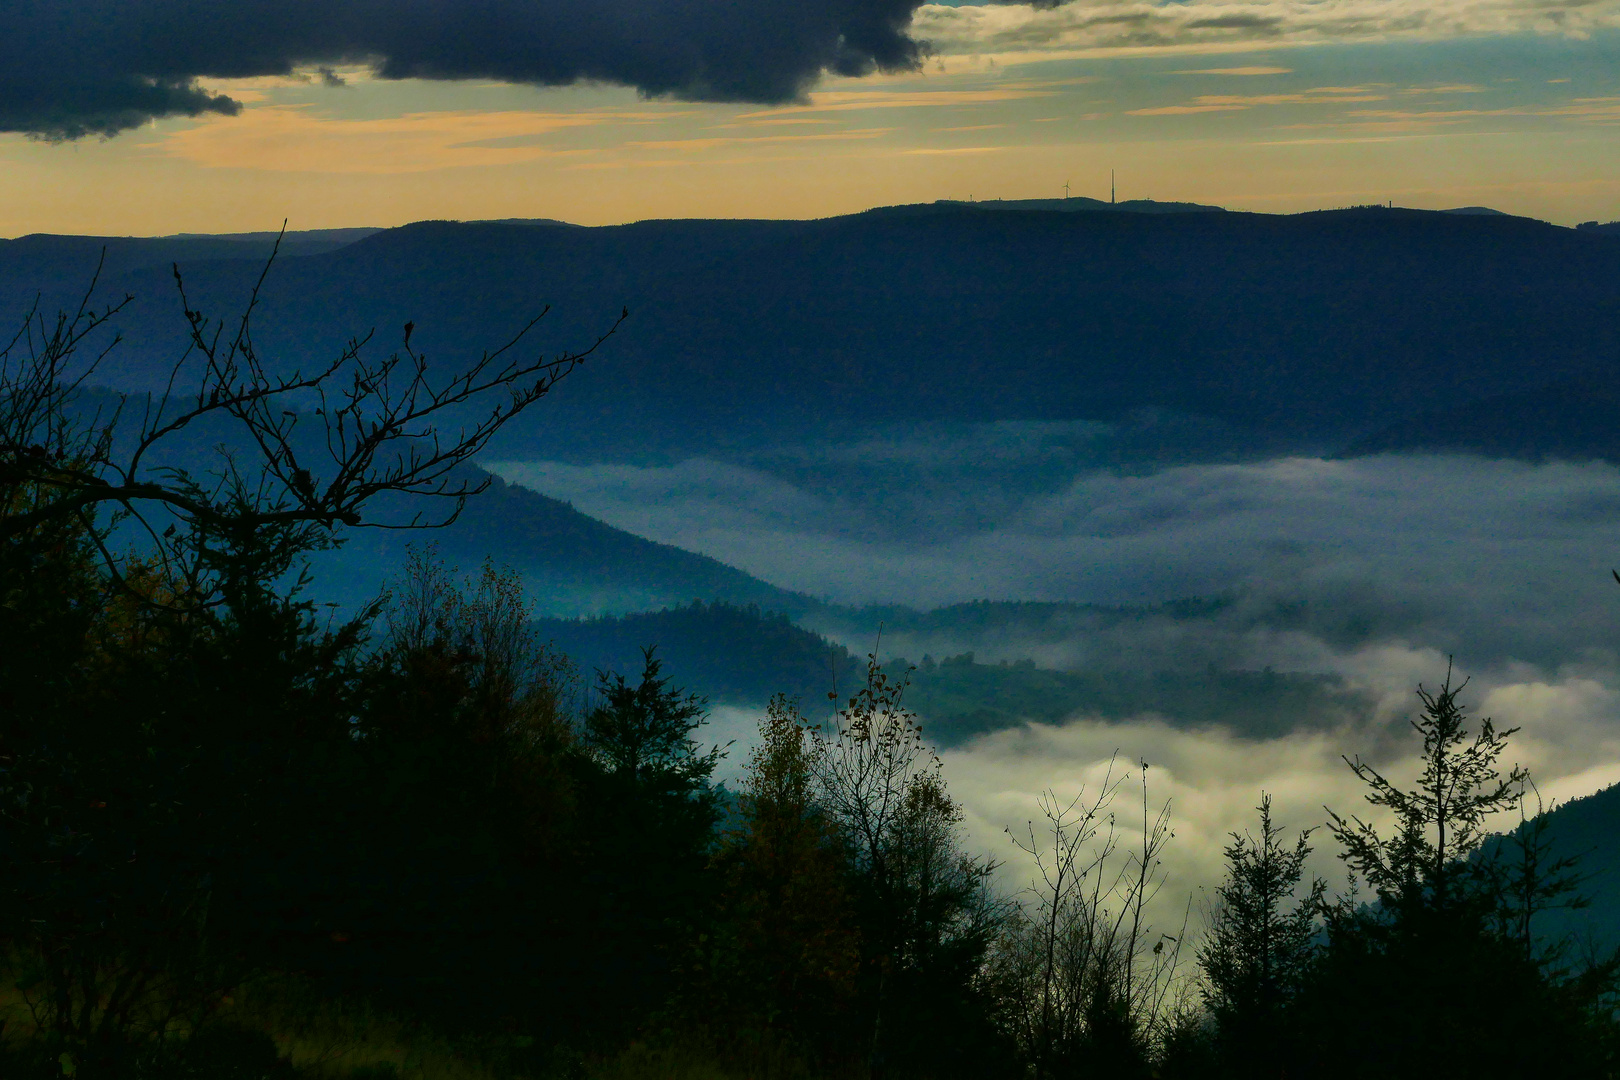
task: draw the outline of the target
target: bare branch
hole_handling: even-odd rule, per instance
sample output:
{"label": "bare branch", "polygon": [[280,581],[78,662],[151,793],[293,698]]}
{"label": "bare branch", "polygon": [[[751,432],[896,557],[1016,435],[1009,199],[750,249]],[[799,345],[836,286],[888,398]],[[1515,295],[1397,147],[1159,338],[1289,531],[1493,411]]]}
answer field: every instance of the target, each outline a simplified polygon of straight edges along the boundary
{"label": "bare branch", "polygon": [[[148,398],[123,454],[114,439],[126,402],[120,396],[108,415],[78,416],[76,399],[119,337],[85,360],[87,340],[110,323],[132,298],[98,310],[92,305],[101,267],[75,310],[47,325],[35,304],[0,357],[0,541],[15,541],[53,520],[92,520],[99,506],[160,507],[200,536],[246,535],[260,530],[291,530],[307,545],[324,542],[306,530],[364,525],[379,528],[437,528],[455,522],[467,500],[489,484],[455,476],[503,426],[541,399],[613,337],[628,317],[627,309],[586,349],[549,356],[520,351],[549,309],[544,309],[497,348],[443,379],[433,378],[426,357],[412,345],[413,323],[406,323],[400,349],[379,360],[365,355],[373,333],[350,339],[337,355],[314,370],[275,375],[254,344],[254,321],[275,256],[272,251],[230,331],[193,307],[178,264],[172,270],[187,326],[187,347],[171,366],[161,398]],[[154,464],[175,435],[198,421],[225,420],[236,445],[251,451],[253,467],[244,472],[222,446],[211,486],[172,464]],[[448,509],[398,522],[364,521],[366,505],[385,493],[422,496],[443,501]],[[484,412],[451,435],[441,432],[440,421],[483,403]],[[189,370],[196,373],[196,389],[182,397],[175,392]],[[307,438],[298,428],[313,421],[320,429]],[[103,551],[116,578],[113,554]],[[48,497],[22,498],[30,490]]]}

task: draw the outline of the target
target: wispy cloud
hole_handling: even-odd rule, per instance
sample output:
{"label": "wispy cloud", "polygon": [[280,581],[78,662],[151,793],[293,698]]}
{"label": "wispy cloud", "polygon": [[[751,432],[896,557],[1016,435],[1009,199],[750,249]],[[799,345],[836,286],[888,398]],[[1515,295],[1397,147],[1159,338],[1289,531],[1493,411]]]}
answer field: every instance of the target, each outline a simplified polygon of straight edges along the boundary
{"label": "wispy cloud", "polygon": [[[1146,759],[1152,807],[1170,801],[1177,835],[1165,854],[1166,893],[1154,914],[1162,929],[1175,934],[1186,902],[1222,878],[1221,853],[1230,832],[1252,829],[1261,792],[1272,794],[1277,819],[1292,830],[1322,826],[1328,810],[1353,811],[1384,826],[1388,816],[1364,803],[1365,787],[1352,775],[1341,754],[1375,760],[1400,783],[1410,779],[1418,747],[1400,717],[1415,712],[1414,682],[1433,683],[1444,674],[1445,658],[1429,651],[1385,655],[1392,683],[1383,720],[1395,723],[1254,740],[1215,730],[1188,731],[1150,715],[1120,724],[1081,718],[1059,726],[1034,724],[998,732],[943,754],[952,793],[964,804],[967,829],[976,846],[1006,860],[1002,881],[1011,889],[1026,885],[1029,869],[1004,834],[1038,818],[1037,794],[1049,788],[1071,796],[1084,784],[1094,791],[1117,753],[1116,771]],[[1543,679],[1523,673],[1476,680],[1463,700],[1478,716],[1492,716],[1500,729],[1521,728],[1509,743],[1513,761],[1529,767],[1543,795],[1557,802],[1589,794],[1620,780],[1620,698],[1613,686],[1575,673]],[[1336,886],[1344,874],[1331,839],[1319,833],[1310,869]],[[1140,823],[1121,813],[1117,822],[1127,840],[1140,836]],[[1517,823],[1511,812],[1493,824],[1501,829]]]}
{"label": "wispy cloud", "polygon": [[1184,75],[1204,75],[1250,77],[1290,74],[1294,69],[1284,67],[1266,66],[1243,66],[1238,67],[1191,69],[1173,71],[1169,74]]}
{"label": "wispy cloud", "polygon": [[1514,117],[1558,117],[1576,120],[1604,123],[1620,121],[1620,97],[1577,98],[1564,104],[1541,106],[1511,106],[1493,109],[1377,110],[1352,110],[1351,116],[1371,119],[1430,123],[1455,122],[1479,119]]}
{"label": "wispy cloud", "polygon": [[1253,95],[1201,95],[1186,104],[1127,110],[1128,115],[1147,116],[1178,115],[1220,111],[1246,110],[1255,106],[1278,105],[1333,105],[1387,100],[1388,95],[1359,88],[1323,87],[1296,93]]}
{"label": "wispy cloud", "polygon": [[836,122],[827,118],[767,116],[754,118],[723,126],[752,127],[802,125],[824,125]]}
{"label": "wispy cloud", "polygon": [[397,117],[374,119],[342,119],[323,117],[307,106],[275,105],[250,109],[237,118],[206,120],[170,133],[154,145],[157,152],[213,168],[242,168],[295,172],[384,174],[515,163],[570,152],[550,144],[550,138],[567,130],[594,127],[648,115],[635,113],[591,112],[452,111],[412,113]]}
{"label": "wispy cloud", "polygon": [[1019,85],[984,89],[938,90],[912,90],[832,91],[814,94],[808,104],[741,114],[742,119],[814,112],[844,111],[880,108],[919,108],[976,105],[1055,96],[1056,91],[1039,86]]}
{"label": "wispy cloud", "polygon": [[[1196,465],[1137,475],[1052,471],[1073,450],[1037,443],[977,441],[866,446],[854,460],[823,457],[779,476],[753,467],[694,460],[661,469],[533,463],[499,467],[502,474],[642,535],[709,554],[784,586],[853,603],[896,601],[926,606],[982,598],[1146,602],[1242,590],[1297,614],[1296,629],[1318,642],[1425,641],[1469,657],[1547,662],[1608,645],[1612,598],[1593,593],[1608,577],[1593,553],[1609,550],[1620,513],[1620,471],[1606,465],[1530,465],[1459,458],[1283,459],[1248,465]],[[1280,654],[1248,653],[1242,630],[1222,655],[1195,654],[1195,662],[1278,661]],[[972,451],[971,458],[950,458],[950,446]],[[1314,645],[1292,659],[1319,657]]]}
{"label": "wispy cloud", "polygon": [[[1582,38],[1600,30],[1620,27],[1620,0],[1435,0],[1397,5],[1378,0],[1193,0],[1187,3],[1145,3],[1134,0],[1101,0],[1048,7],[1013,5],[950,6],[931,3],[917,10],[914,31],[943,56],[990,54],[1011,62],[1051,55],[1091,55],[1110,52],[1293,45],[1355,41],[1432,40],[1487,35],[1540,34]],[[1202,69],[1201,74],[1246,74],[1245,69]]]}
{"label": "wispy cloud", "polygon": [[[1294,829],[1321,823],[1324,805],[1359,808],[1362,790],[1338,755],[1359,753],[1404,779],[1414,748],[1402,719],[1414,711],[1413,687],[1442,678],[1451,654],[1471,681],[1467,703],[1505,728],[1519,726],[1511,751],[1553,798],[1580,796],[1620,779],[1620,660],[1612,641],[1614,586],[1604,587],[1620,508],[1620,470],[1608,465],[1539,465],[1458,457],[1298,458],[1123,472],[1073,466],[1073,448],[1110,438],[1108,425],[1008,424],[947,436],[891,434],[806,452],[779,469],[697,460],[659,467],[506,464],[498,472],[642,534],[708,553],[782,584],[847,601],[903,601],[924,606],[983,597],[1118,602],[1228,593],[1232,603],[1197,619],[1163,612],[1045,632],[994,625],[883,641],[911,658],[975,648],[983,661],[1034,657],[1044,666],[1105,670],[1203,670],[1208,666],[1331,673],[1372,704],[1369,711],[1333,730],[1302,729],[1276,736],[1190,725],[1163,709],[1111,721],[1079,712],[1060,725],[1018,724],[945,752],[946,773],[976,846],[1013,860],[1003,829],[1029,820],[1037,792],[1095,782],[1111,757],[1148,760],[1154,799],[1172,798],[1179,836],[1167,859],[1176,916],[1194,887],[1218,880],[1222,836],[1248,825],[1262,789],[1275,795],[1279,817]],[[1024,869],[1011,860],[1006,881],[1016,888]],[[1324,846],[1318,870],[1337,873]]]}
{"label": "wispy cloud", "polygon": [[1002,151],[1006,147],[988,146],[976,146],[972,147],[922,147],[906,149],[898,152],[907,155],[941,156],[987,154]]}
{"label": "wispy cloud", "polygon": [[638,148],[695,152],[726,146],[767,145],[771,144],[828,141],[868,140],[882,137],[890,132],[891,128],[869,128],[829,132],[775,135],[702,137],[669,140],[633,141],[626,146]]}

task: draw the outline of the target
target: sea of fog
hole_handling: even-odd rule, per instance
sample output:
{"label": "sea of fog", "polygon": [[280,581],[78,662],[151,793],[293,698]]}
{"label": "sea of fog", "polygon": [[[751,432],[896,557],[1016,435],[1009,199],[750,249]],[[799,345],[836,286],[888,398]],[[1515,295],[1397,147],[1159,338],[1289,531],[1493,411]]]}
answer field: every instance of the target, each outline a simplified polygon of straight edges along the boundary
{"label": "sea of fog", "polygon": [[[952,748],[943,757],[973,845],[1008,862],[1003,874],[1016,886],[1028,871],[1003,831],[1023,829],[1044,789],[1066,794],[1099,782],[1110,760],[1147,761],[1151,801],[1172,800],[1176,837],[1164,864],[1171,878],[1160,923],[1219,880],[1225,834],[1249,827],[1262,790],[1273,794],[1279,819],[1293,828],[1320,826],[1326,810],[1369,814],[1342,755],[1369,759],[1399,778],[1409,778],[1416,686],[1437,686],[1454,657],[1455,679],[1470,679],[1464,702],[1502,727],[1517,727],[1508,756],[1529,767],[1545,799],[1579,797],[1620,780],[1620,588],[1609,569],[1620,564],[1620,470],[1603,463],[1528,463],[1457,456],[1279,457],[1175,464],[1093,462],[1056,451],[1051,425],[995,425],[947,437],[915,433],[716,460],[700,457],[659,464],[490,463],[500,475],[640,535],[713,556],[775,584],[845,604],[905,604],[924,609],[978,598],[1148,605],[1192,597],[1228,599],[1215,616],[1148,618],[1077,636],[1019,635],[1017,627],[941,640],[885,639],[886,656],[975,650],[980,660],[1033,658],[1044,667],[1227,668],[1332,673],[1372,703],[1358,720],[1330,732],[1310,726],[1260,739],[1221,729],[1189,730],[1163,714],[1106,723],[1081,715],[1059,725],[1015,725]],[[741,761],[756,713],[721,707],[711,729]],[[833,631],[858,654],[870,651],[877,626]],[[1336,885],[1344,876],[1323,833],[1315,868]]]}

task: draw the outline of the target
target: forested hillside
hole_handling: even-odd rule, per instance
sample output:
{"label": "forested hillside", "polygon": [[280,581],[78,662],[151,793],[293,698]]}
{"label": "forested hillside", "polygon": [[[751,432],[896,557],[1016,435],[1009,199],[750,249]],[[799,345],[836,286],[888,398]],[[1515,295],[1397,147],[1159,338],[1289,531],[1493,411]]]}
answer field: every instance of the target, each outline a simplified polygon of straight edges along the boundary
{"label": "forested hillside", "polygon": [[[377,233],[329,253],[284,258],[267,281],[258,342],[279,361],[309,363],[374,328],[378,352],[397,347],[406,321],[429,356],[455,364],[552,306],[540,330],[546,348],[582,348],[628,307],[634,316],[597,360],[597,376],[561,387],[544,423],[515,425],[500,445],[517,456],[681,452],[905,418],[962,420],[1111,418],[1144,405],[1170,408],[1329,446],[1420,413],[1604,370],[1620,347],[1620,251],[1607,236],[1523,219],[1370,208],[1296,215],[1037,211],[942,203],[817,221],[656,221],[591,229],[544,223],[422,223]],[[134,294],[127,344],[105,369],[120,384],[154,388],[184,338],[172,277],[153,249],[138,266],[105,275],[110,295]],[[25,238],[0,249],[0,307],[19,312],[43,284],[48,308],[84,287],[101,242],[92,238]],[[260,269],[250,261],[227,262],[192,243],[173,252],[190,280],[194,305],[219,314],[238,310]]]}
{"label": "forested hillside", "polygon": [[[1549,808],[1541,822],[1549,860],[1566,858],[1574,861],[1573,876],[1579,879],[1578,894],[1589,903],[1580,907],[1551,906],[1538,916],[1537,933],[1545,942],[1562,946],[1565,955],[1573,960],[1587,954],[1606,955],[1620,948],[1620,787],[1611,786],[1594,794]],[[1512,849],[1494,841],[1487,849],[1487,854]],[[1521,835],[1534,832],[1534,823],[1521,828]]]}
{"label": "forested hillside", "polygon": [[1346,457],[1378,453],[1457,452],[1540,461],[1602,459],[1620,462],[1620,435],[1612,421],[1620,407],[1620,357],[1609,357],[1600,372],[1531,389],[1496,395],[1418,413],[1356,440],[1345,451]]}
{"label": "forested hillside", "polygon": [[786,615],[727,602],[694,603],[656,611],[579,620],[541,619],[531,624],[538,638],[550,641],[588,671],[603,669],[629,674],[641,668],[644,649],[656,648],[658,657],[680,674],[682,685],[714,702],[762,707],[776,694],[788,694],[820,715],[825,697],[834,687],[854,685],[863,665],[848,650],[793,624]]}
{"label": "forested hillside", "polygon": [[[983,663],[968,653],[934,658],[883,657],[887,676],[904,686],[905,703],[924,720],[929,740],[940,746],[956,746],[976,736],[1030,722],[1056,724],[1078,717],[1115,722],[1154,716],[1188,728],[1220,727],[1250,738],[1341,727],[1370,715],[1372,702],[1331,676],[1244,670],[1152,671],[1121,669],[1053,670],[1028,659]],[[848,648],[758,607],[697,602],[660,611],[580,620],[541,619],[532,624],[536,634],[576,660],[588,672],[600,668],[627,674],[640,668],[643,648],[654,647],[687,688],[717,703],[763,706],[775,693],[789,694],[818,716],[829,692],[856,684],[862,663]],[[932,621],[961,632],[964,622],[994,619],[992,611],[1018,618],[1020,606],[1045,608],[1044,615],[1073,621],[1094,614],[1076,605],[977,605],[930,613],[887,611],[892,627],[914,631]],[[816,606],[816,620],[854,623],[870,615],[870,648],[877,647],[883,622],[875,613]],[[1103,612],[1104,617],[1129,618],[1133,612]]]}
{"label": "forested hillside", "polygon": [[721,599],[738,604],[758,604],[797,615],[812,604],[808,598],[778,588],[709,557],[645,539],[604,524],[562,502],[506,482],[469,465],[462,474],[471,482],[490,485],[449,527],[425,532],[360,530],[345,547],[318,560],[326,571],[320,594],[355,605],[375,597],[406,561],[410,547],[432,546],[445,559],[469,572],[487,560],[521,574],[529,596],[539,614],[578,616],[659,608],[698,599]]}

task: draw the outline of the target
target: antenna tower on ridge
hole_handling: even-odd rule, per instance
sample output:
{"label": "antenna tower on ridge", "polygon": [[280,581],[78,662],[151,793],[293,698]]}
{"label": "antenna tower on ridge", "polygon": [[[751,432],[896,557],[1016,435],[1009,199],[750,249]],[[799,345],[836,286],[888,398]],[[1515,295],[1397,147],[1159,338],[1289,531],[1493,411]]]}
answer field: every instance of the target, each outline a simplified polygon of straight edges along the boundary
{"label": "antenna tower on ridge", "polygon": [[1111,179],[1110,202],[1111,205],[1115,204],[1116,198],[1115,175],[1114,170],[1111,170]]}

